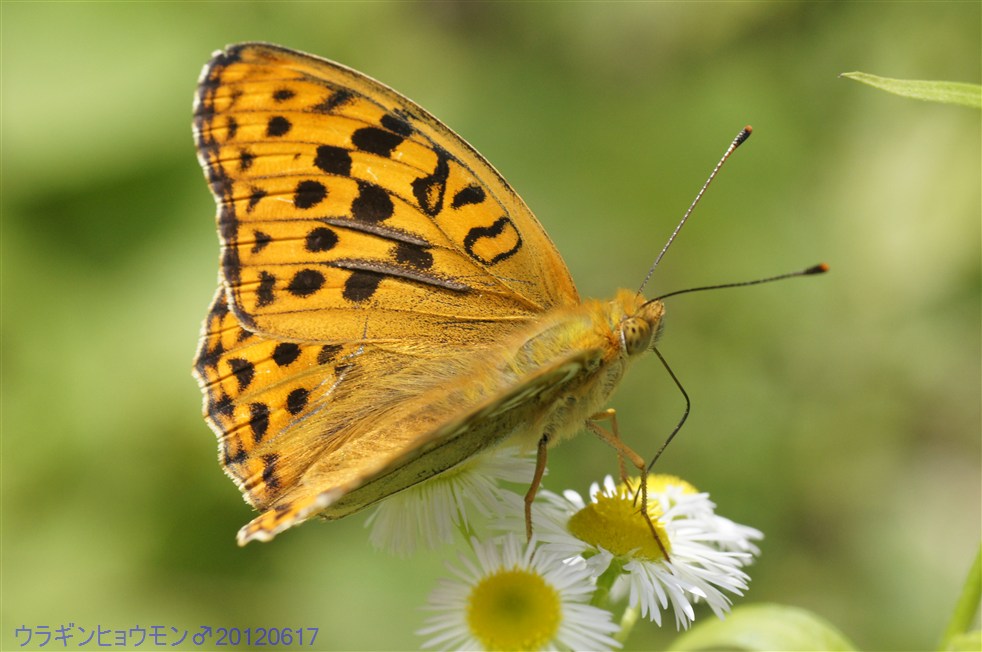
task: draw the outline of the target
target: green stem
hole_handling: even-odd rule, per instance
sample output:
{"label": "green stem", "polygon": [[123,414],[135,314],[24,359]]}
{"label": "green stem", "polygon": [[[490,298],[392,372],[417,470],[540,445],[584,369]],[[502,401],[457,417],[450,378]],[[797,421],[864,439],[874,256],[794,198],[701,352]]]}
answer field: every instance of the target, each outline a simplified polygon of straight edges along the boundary
{"label": "green stem", "polygon": [[460,532],[464,539],[471,547],[473,549],[472,537],[477,537],[476,533],[470,525],[462,519],[457,524],[458,531]]}
{"label": "green stem", "polygon": [[982,597],[982,543],[980,545],[976,558],[969,572],[954,610],[944,633],[938,649],[947,650],[953,638],[967,631],[973,621]]}
{"label": "green stem", "polygon": [[[596,587],[590,605],[610,611],[610,593],[614,583],[623,573],[623,565],[616,557],[597,580]],[[627,606],[623,612],[620,623],[620,630],[614,635],[614,639],[623,644],[629,636],[639,616],[638,609]]]}
{"label": "green stem", "polygon": [[622,564],[615,558],[597,580],[596,588],[589,604],[604,609],[608,609],[610,592],[614,582],[622,573]]}
{"label": "green stem", "polygon": [[614,635],[615,640],[624,645],[638,619],[640,612],[638,608],[628,606],[625,610],[620,622],[621,630]]}

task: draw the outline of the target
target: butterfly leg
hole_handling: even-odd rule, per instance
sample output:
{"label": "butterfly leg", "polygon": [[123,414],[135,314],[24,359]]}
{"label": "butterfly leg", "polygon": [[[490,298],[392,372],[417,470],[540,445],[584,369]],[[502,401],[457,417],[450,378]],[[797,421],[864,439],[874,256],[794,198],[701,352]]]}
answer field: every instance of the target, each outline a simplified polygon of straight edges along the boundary
{"label": "butterfly leg", "polygon": [[549,439],[548,435],[543,435],[538,443],[535,471],[528,490],[524,498],[524,506],[525,520],[527,539],[531,541],[532,533],[532,505],[540,485],[545,470],[547,457],[547,451]]}
{"label": "butterfly leg", "polygon": [[[640,483],[639,491],[641,499],[640,512],[648,526],[665,559],[669,560],[670,556],[653,523],[647,509],[647,464],[641,457],[621,440],[615,410],[610,408],[591,417],[586,422],[587,428],[617,452],[621,468],[622,480],[626,474],[623,461],[625,457],[638,469],[640,477]],[[611,422],[611,430],[607,430],[596,422],[602,420],[607,420]]]}
{"label": "butterfly leg", "polygon": [[[596,424],[591,425],[591,422],[604,421],[611,421],[611,436],[618,441],[620,441],[618,426],[616,415],[616,409],[609,408],[591,416],[587,424],[591,431],[598,435],[602,440],[606,441],[607,433],[601,434],[594,430],[594,426],[600,427]],[[626,485],[628,484],[628,477],[626,467],[624,452],[618,447],[614,446],[618,461],[619,471],[621,481]]]}

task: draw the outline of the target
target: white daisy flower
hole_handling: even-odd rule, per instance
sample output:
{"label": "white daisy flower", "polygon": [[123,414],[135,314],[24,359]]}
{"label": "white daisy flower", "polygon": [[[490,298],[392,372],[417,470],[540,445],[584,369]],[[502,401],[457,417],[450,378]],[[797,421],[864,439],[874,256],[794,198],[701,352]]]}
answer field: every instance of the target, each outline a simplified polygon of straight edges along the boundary
{"label": "white daisy flower", "polygon": [[499,486],[499,482],[529,483],[534,472],[535,458],[512,446],[485,452],[440,474],[389,497],[381,503],[366,521],[366,525],[371,527],[370,540],[374,547],[401,556],[409,556],[419,548],[430,549],[453,542],[456,531],[472,532],[467,516],[467,508],[474,508],[482,518],[496,517],[515,509],[515,498],[513,493]]}
{"label": "white daisy flower", "polygon": [[461,556],[462,568],[448,567],[457,579],[443,579],[430,597],[427,609],[436,612],[417,633],[428,638],[422,646],[427,649],[454,650],[598,650],[619,648],[620,644],[609,636],[618,630],[609,612],[588,604],[595,588],[590,572],[582,562],[564,562],[536,547],[535,540],[526,545],[515,533],[482,543],[472,538],[477,564]]}
{"label": "white daisy flower", "polygon": [[[649,476],[648,483],[649,500],[653,496],[659,500],[662,511],[667,513],[672,505],[678,505],[678,512],[690,514],[690,518],[697,518],[705,525],[707,533],[703,541],[709,541],[721,550],[751,553],[751,557],[759,555],[760,549],[752,541],[764,539],[763,533],[757,529],[737,523],[715,513],[716,505],[709,498],[708,493],[700,493],[693,485],[675,476],[660,474]],[[638,479],[632,479],[630,489],[635,492],[638,487]]]}
{"label": "white daisy flower", "polygon": [[542,491],[543,500],[535,511],[536,534],[543,540],[545,549],[567,559],[582,556],[596,577],[611,571],[618,577],[611,594],[628,594],[630,606],[640,609],[642,616],[661,624],[661,613],[671,604],[677,628],[687,628],[695,618],[693,604],[704,600],[721,619],[730,608],[730,599],[724,592],[740,595],[746,590],[749,576],[740,569],[752,561],[759,549],[751,542],[764,536],[758,531],[717,516],[707,494],[698,492],[690,484],[670,476],[648,476],[648,514],[659,539],[639,513],[639,501],[635,501],[639,480],[633,478],[628,485],[617,485],[608,475],[602,489],[596,483],[590,489],[591,502],[585,502],[576,492],[566,491],[563,496]]}

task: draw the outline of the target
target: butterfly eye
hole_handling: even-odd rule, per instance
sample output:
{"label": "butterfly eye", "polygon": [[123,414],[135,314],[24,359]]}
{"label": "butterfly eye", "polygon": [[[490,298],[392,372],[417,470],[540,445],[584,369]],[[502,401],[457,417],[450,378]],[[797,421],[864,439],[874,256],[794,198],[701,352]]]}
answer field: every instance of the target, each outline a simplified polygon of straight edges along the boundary
{"label": "butterfly eye", "polygon": [[622,322],[620,327],[622,343],[625,351],[628,355],[634,355],[647,349],[652,341],[652,334],[650,324],[642,318],[636,317],[629,317]]}

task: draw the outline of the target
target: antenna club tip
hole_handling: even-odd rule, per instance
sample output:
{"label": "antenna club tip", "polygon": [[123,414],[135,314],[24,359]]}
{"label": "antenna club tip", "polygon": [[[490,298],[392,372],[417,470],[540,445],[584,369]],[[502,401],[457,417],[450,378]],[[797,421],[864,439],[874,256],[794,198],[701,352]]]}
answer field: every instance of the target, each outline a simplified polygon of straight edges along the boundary
{"label": "antenna club tip", "polygon": [[805,270],[803,274],[807,275],[820,274],[828,272],[830,268],[829,265],[824,262],[813,266]]}
{"label": "antenna club tip", "polygon": [[750,125],[746,125],[740,132],[735,139],[734,146],[738,146],[744,142],[749,138],[752,133],[753,129]]}

